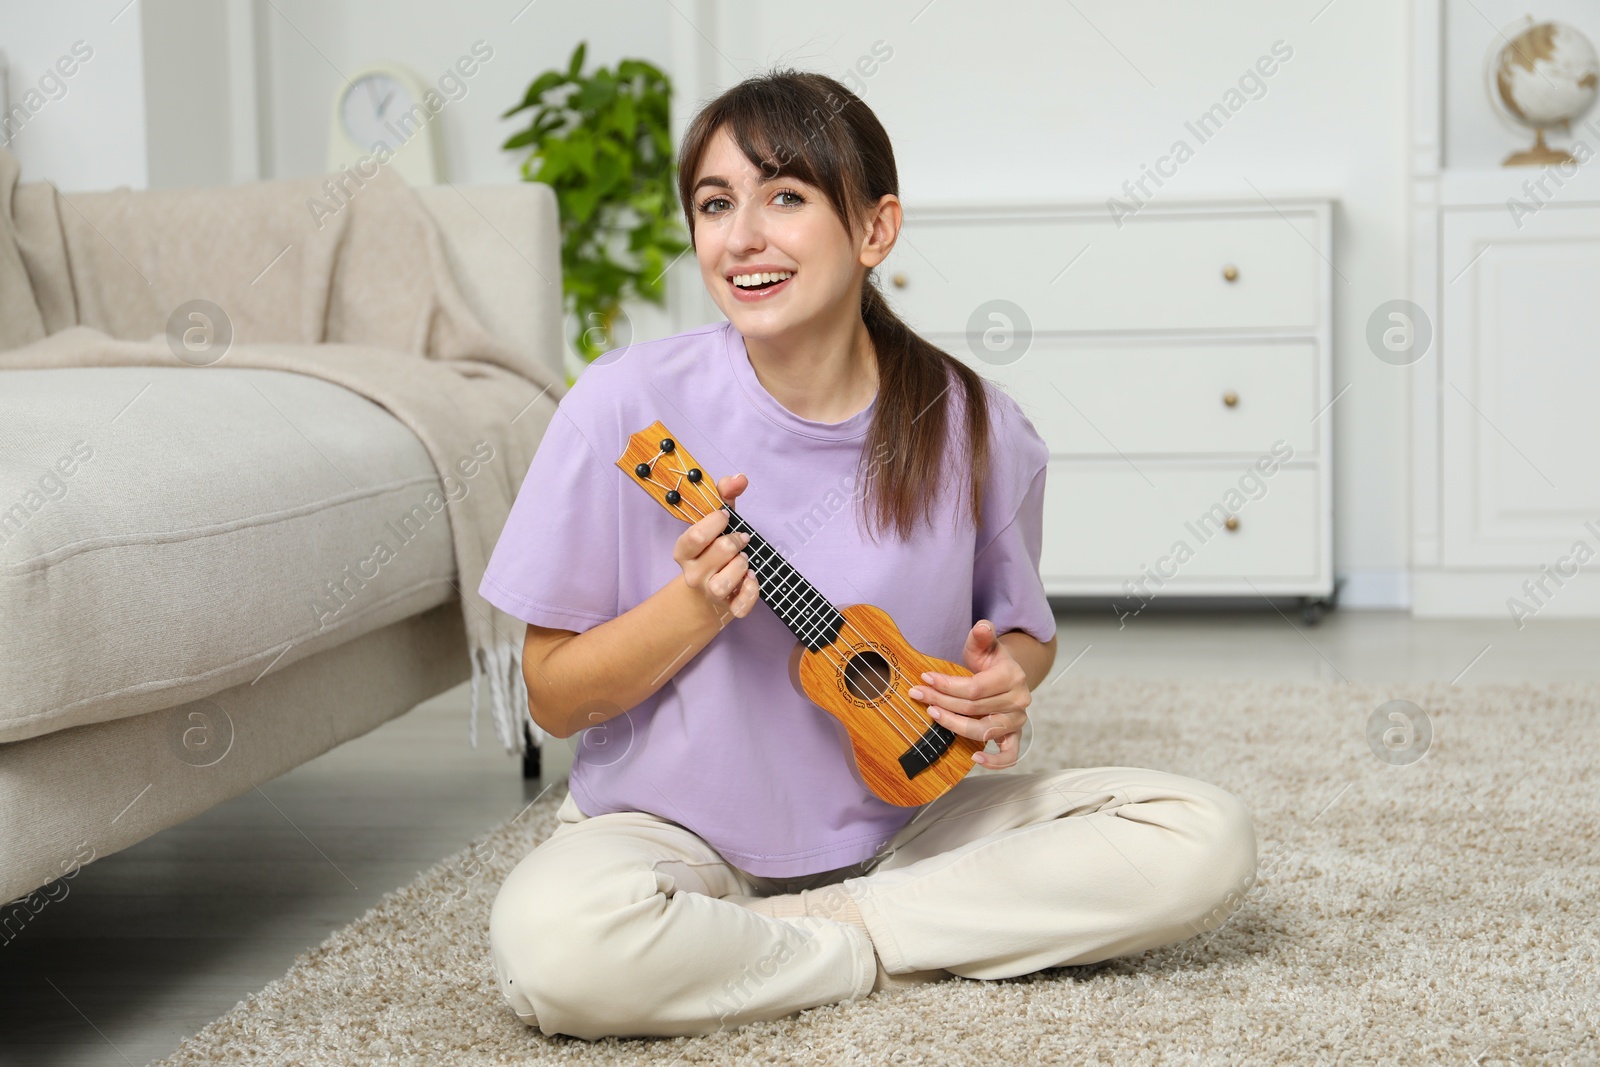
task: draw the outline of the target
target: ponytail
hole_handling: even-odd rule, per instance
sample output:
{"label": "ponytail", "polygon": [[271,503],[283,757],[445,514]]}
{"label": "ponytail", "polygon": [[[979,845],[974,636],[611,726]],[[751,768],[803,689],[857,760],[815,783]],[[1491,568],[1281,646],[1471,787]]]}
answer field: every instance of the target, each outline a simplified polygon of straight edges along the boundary
{"label": "ponytail", "polygon": [[[892,310],[869,270],[862,287],[862,316],[877,355],[879,394],[863,451],[863,461],[858,484],[864,484],[883,465],[887,477],[872,484],[871,504],[863,513],[862,529],[872,536],[872,526],[893,527],[902,538],[908,540],[918,519],[931,519],[935,505],[960,510],[960,474],[965,470],[969,489],[965,499],[973,526],[979,523],[989,464],[989,414],[981,377],[968,366],[915,334]],[[958,382],[962,385],[967,420],[964,440],[947,433],[952,411],[951,387]]]}

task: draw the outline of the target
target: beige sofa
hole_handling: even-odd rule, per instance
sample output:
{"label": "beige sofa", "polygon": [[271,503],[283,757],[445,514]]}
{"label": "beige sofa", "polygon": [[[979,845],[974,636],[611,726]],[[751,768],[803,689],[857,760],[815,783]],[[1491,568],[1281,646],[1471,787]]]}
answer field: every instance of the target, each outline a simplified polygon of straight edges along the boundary
{"label": "beige sofa", "polygon": [[[371,532],[443,484],[420,440],[382,407],[325,379],[245,367],[190,375],[177,367],[107,367],[0,371],[0,609],[31,636],[0,656],[28,658],[48,678],[97,671],[97,659],[136,654],[148,687],[125,688],[88,723],[62,728],[0,691],[0,902],[0,944],[9,939],[84,863],[127,847],[397,717],[470,676],[452,544],[443,514],[421,530],[353,596],[334,600],[325,589],[368,553]],[[452,270],[468,303],[487,328],[563,369],[560,293],[537,278],[560,276],[558,223],[552,190],[531,184],[417,190],[441,228]],[[10,511],[10,523],[40,521],[62,554],[94,544],[109,570],[92,588],[8,600],[6,576],[7,511],[24,498],[39,506]],[[253,604],[271,598],[305,598],[309,620],[316,591],[343,617],[286,661],[242,672],[237,664],[261,653],[250,625]],[[119,596],[114,567],[161,568],[169,594],[132,604]],[[326,461],[373,489],[339,494],[310,491],[311,468]],[[160,410],[123,421],[118,411],[158,375],[163,387],[143,397]],[[112,508],[91,485],[119,485],[130,506]],[[165,644],[151,635],[200,629],[211,639]],[[297,425],[339,427],[311,449]]]}

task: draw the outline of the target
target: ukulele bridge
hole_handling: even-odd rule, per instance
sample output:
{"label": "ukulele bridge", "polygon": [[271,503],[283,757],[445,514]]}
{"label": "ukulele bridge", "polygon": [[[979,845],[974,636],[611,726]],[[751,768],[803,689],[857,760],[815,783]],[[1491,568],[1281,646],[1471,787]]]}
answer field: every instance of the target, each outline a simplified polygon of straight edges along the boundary
{"label": "ukulele bridge", "polygon": [[914,777],[925,770],[947,751],[955,736],[952,731],[935,721],[923,735],[921,739],[899,757],[899,762],[908,780]]}

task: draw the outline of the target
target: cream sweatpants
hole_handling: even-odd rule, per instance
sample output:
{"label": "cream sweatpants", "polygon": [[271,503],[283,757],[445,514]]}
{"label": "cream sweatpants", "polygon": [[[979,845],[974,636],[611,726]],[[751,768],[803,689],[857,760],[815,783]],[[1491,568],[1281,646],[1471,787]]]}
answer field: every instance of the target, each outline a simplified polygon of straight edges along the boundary
{"label": "cream sweatpants", "polygon": [[[697,835],[675,822],[639,811],[584,816],[569,793],[558,812],[558,828],[518,863],[499,890],[489,920],[492,963],[502,995],[522,1021],[547,1033],[581,1037],[704,1034],[869,994],[877,974],[874,949],[889,974],[941,968],[971,980],[1011,977],[1050,967],[1085,964],[1168,944],[1217,928],[1244,898],[1255,879],[1256,844],[1249,812],[1237,798],[1214,785],[1175,774],[1130,766],[1026,773],[975,771],[925,808],[870,859],[844,868],[787,880],[755,876],[730,864]],[[867,928],[814,915],[772,918],[720,897],[791,893],[831,885],[851,895]]]}

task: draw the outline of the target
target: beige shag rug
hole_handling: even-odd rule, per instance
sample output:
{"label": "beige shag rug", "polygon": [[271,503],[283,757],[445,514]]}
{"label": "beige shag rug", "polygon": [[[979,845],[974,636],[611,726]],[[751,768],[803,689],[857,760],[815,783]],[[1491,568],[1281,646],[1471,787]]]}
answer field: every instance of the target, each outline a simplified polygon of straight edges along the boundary
{"label": "beige shag rug", "polygon": [[[526,1029],[501,1001],[488,959],[487,922],[496,889],[514,864],[552,831],[564,782],[478,844],[444,860],[297,960],[290,971],[188,1040],[162,1065],[531,1064],[755,1064],[1310,1063],[1507,1064],[1600,1062],[1596,1020],[1600,996],[1600,782],[1600,685],[1340,686],[1070,680],[1070,676],[1035,693],[1032,743],[1018,769],[1105,765],[1148,766],[1213,781],[1240,796],[1255,814],[1262,875],[1241,909],[1213,936],[1128,957],[998,981],[955,979],[816,1008],[787,1019],[694,1038],[580,1040]],[[1396,699],[1422,709],[1399,719],[1374,711]]]}

